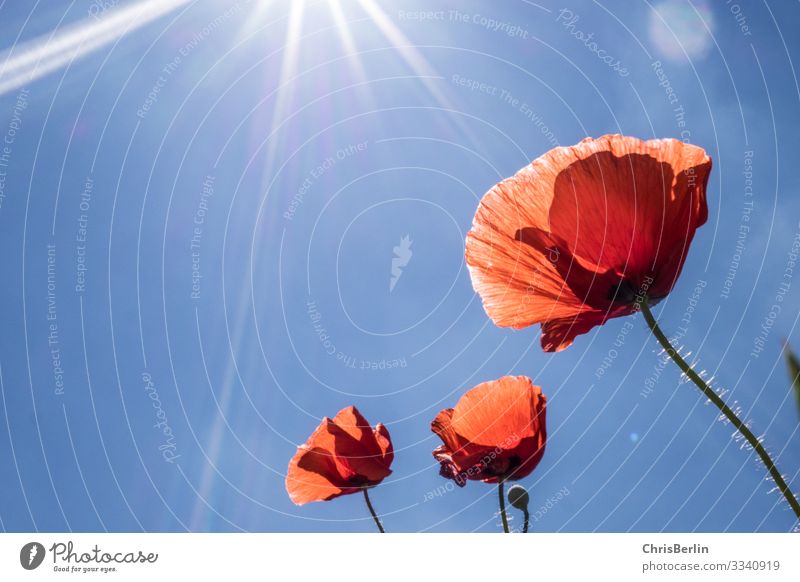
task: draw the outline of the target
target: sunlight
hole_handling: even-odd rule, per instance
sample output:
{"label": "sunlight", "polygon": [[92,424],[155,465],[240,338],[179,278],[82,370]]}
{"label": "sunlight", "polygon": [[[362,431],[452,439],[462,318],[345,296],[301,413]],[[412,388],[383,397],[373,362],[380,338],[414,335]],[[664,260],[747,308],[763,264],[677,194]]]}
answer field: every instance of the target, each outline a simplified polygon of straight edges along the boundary
{"label": "sunlight", "polygon": [[143,0],[135,4],[121,8],[108,9],[102,16],[90,18],[9,48],[0,53],[0,95],[19,88],[63,67],[80,58],[118,39],[132,31],[182,6],[189,4],[190,0]]}
{"label": "sunlight", "polygon": [[[293,2],[291,9],[287,29],[285,48],[282,61],[280,76],[276,85],[283,88],[276,94],[276,102],[273,114],[271,128],[273,133],[282,121],[287,105],[291,100],[293,93],[291,86],[288,82],[296,75],[300,43],[302,32],[302,21],[304,12],[305,2]],[[278,140],[270,140],[267,145],[266,168],[271,168],[277,150]]]}
{"label": "sunlight", "polygon": [[441,106],[447,109],[453,109],[452,105],[445,95],[439,89],[433,78],[439,76],[430,65],[421,53],[392,21],[380,7],[375,0],[357,0],[358,4],[369,14],[375,24],[389,42],[398,52]]}
{"label": "sunlight", "polygon": [[358,49],[353,36],[348,26],[345,15],[339,0],[328,0],[328,4],[332,15],[343,47],[348,55],[352,55],[351,62],[357,78],[359,82],[364,82],[368,79],[363,65],[358,57]]}

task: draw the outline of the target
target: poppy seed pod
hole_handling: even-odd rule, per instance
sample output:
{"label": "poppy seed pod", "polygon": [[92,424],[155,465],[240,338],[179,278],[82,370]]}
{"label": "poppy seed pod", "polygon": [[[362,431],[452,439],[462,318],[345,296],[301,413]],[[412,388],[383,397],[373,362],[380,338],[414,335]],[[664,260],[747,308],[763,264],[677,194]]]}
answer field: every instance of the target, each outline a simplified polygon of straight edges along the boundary
{"label": "poppy seed pod", "polygon": [[529,503],[529,495],[526,489],[519,485],[513,485],[508,491],[507,495],[509,503],[518,510],[527,511]]}

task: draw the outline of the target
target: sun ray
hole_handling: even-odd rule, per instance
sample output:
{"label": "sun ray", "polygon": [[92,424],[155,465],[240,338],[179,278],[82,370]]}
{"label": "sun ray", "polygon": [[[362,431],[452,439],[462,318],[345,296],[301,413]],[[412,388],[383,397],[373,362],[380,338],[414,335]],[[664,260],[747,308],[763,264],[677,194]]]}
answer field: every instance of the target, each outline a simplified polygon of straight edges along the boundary
{"label": "sun ray", "polygon": [[[282,61],[280,75],[276,85],[282,89],[276,93],[276,101],[273,113],[271,127],[273,132],[280,124],[284,116],[287,105],[292,99],[294,92],[293,88],[289,82],[296,75],[305,2],[297,1],[292,3],[287,29],[285,48]],[[265,170],[271,169],[280,140],[272,138],[267,145]]]}
{"label": "sun ray", "polygon": [[61,68],[76,60],[97,50],[136,29],[191,2],[191,0],[143,0],[138,3],[120,8],[110,9],[100,17],[88,19],[65,27],[55,34],[49,33],[7,49],[0,54],[0,95],[20,88]]}
{"label": "sun ray", "polygon": [[455,109],[451,102],[438,86],[434,78],[440,76],[428,62],[422,54],[385,13],[374,0],[357,0],[358,4],[368,13],[377,27],[405,61],[414,73],[418,75],[427,89],[442,107],[449,109]]}
{"label": "sun ray", "polygon": [[[392,47],[396,50],[411,69],[419,78],[429,93],[433,96],[439,107],[452,112],[461,111],[440,88],[439,79],[443,78],[430,64],[421,52],[392,21],[380,7],[375,0],[356,0],[372,19],[374,23],[383,34]],[[483,142],[476,135],[464,122],[462,118],[456,114],[446,115],[448,122],[453,124],[464,137],[468,143],[472,144],[479,152],[488,155]]]}
{"label": "sun ray", "polygon": [[[222,450],[221,446],[228,430],[225,419],[228,414],[234,388],[237,384],[244,386],[238,365],[235,359],[241,351],[244,340],[244,332],[249,316],[250,302],[250,289],[244,285],[233,300],[228,300],[223,293],[223,302],[233,308],[229,316],[228,339],[231,352],[222,377],[220,392],[220,409],[208,434],[207,448],[209,461],[204,466],[200,477],[199,494],[192,511],[192,524],[199,524],[205,512],[204,499],[212,498],[217,479],[217,462]],[[285,117],[288,104],[292,102],[294,93],[291,81],[297,74],[305,1],[294,0],[290,9],[280,74],[277,80],[269,80],[270,84],[281,88],[276,94],[274,107],[272,112],[271,131],[267,134],[272,135]],[[281,140],[276,135],[266,143],[265,163],[263,167],[262,183],[270,176]],[[256,10],[256,16],[261,17],[266,13],[266,6],[271,2],[264,1]],[[222,248],[225,254],[227,245],[237,243],[231,242]]]}

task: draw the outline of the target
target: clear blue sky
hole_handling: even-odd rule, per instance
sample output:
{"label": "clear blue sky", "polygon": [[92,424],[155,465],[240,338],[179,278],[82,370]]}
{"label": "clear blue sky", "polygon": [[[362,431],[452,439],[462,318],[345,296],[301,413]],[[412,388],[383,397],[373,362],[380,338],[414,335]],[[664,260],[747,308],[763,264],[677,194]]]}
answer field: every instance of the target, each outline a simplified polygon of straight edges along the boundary
{"label": "clear blue sky", "polygon": [[[535,531],[790,531],[796,520],[764,479],[764,470],[669,363],[663,367],[642,318],[617,319],[583,337],[560,355],[540,352],[537,328],[515,331],[493,327],[474,294],[463,259],[464,238],[482,193],[552,147],[607,133],[686,139],[705,148],[715,161],[709,188],[709,222],[699,230],[677,288],[656,310],[664,328],[685,346],[752,423],[796,491],[800,491],[799,417],[780,354],[784,336],[799,346],[800,279],[785,269],[800,219],[798,152],[800,104],[796,2],[646,2],[466,2],[373,0],[240,2],[201,0],[183,6],[1,95],[0,144],[0,240],[4,260],[0,290],[0,527],[10,531],[373,531],[360,495],[295,508],[284,491],[286,463],[322,418],[354,403],[371,422],[387,424],[395,445],[394,472],[371,496],[389,531],[499,531],[494,487],[478,483],[432,496],[445,485],[430,453],[439,442],[429,430],[430,419],[475,384],[507,374],[529,374],[548,394],[549,441],[542,464],[522,483],[531,490]],[[0,49],[105,20],[134,1],[102,10],[101,3],[0,1]],[[411,258],[390,291],[393,251],[405,235],[411,238]],[[789,283],[776,318],[769,315],[784,282]]]}

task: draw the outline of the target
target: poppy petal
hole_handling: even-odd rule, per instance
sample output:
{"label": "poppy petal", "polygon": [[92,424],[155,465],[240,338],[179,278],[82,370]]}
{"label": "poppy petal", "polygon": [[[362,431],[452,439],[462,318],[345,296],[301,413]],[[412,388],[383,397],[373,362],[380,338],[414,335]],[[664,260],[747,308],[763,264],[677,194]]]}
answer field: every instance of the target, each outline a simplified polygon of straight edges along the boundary
{"label": "poppy petal", "polygon": [[452,426],[453,408],[441,410],[431,424],[431,430],[440,437],[443,442],[445,447],[450,451],[454,451],[459,449],[461,445],[461,441],[456,434]]}
{"label": "poppy petal", "polygon": [[352,434],[333,422],[329,422],[323,429],[333,440],[333,446],[329,449],[335,452],[334,458],[340,472],[346,477],[353,479],[353,484],[378,483],[391,473],[377,444],[371,431],[369,435],[372,439],[371,444],[367,446],[353,438]]}
{"label": "poppy petal", "polygon": [[[702,188],[675,188],[683,181],[676,178],[676,172],[685,177],[690,170],[697,180],[701,167],[682,168],[682,149],[676,149],[671,141],[669,147],[653,148],[637,140],[636,144],[625,143],[619,151],[598,151],[571,164],[562,170],[554,184],[554,195],[549,214],[550,229],[566,240],[572,253],[580,257],[598,270],[616,269],[620,274],[655,272],[660,257],[697,228],[699,217],[690,211],[698,205],[692,197],[704,196],[705,180]],[[681,143],[681,148],[700,149]],[[710,170],[710,160],[705,167]]]}
{"label": "poppy petal", "polygon": [[376,441],[382,454],[383,462],[387,467],[393,462],[394,457],[393,446],[388,431],[384,425],[380,423],[375,426],[374,435]]}
{"label": "poppy petal", "polygon": [[367,446],[372,446],[374,442],[373,430],[369,423],[358,410],[355,406],[350,406],[338,412],[333,419],[333,423],[361,444]]}
{"label": "poppy petal", "polygon": [[304,446],[299,448],[290,462],[285,482],[287,491],[291,499],[295,504],[300,505],[315,501],[325,501],[343,494],[343,489],[332,482],[331,476],[338,476],[332,457],[326,451],[316,448],[309,448]]}
{"label": "poppy petal", "polygon": [[[496,231],[494,226],[476,224],[467,236],[466,260],[474,289],[480,295],[485,311],[497,326],[520,329],[551,318],[568,316],[583,311],[583,304],[566,283],[553,262],[544,254],[524,243],[515,239],[517,232],[528,225],[514,224],[503,226],[503,232]],[[482,207],[490,202],[485,197]]]}
{"label": "poppy petal", "polygon": [[298,505],[314,501],[325,501],[338,496],[358,492],[364,487],[376,485],[391,473],[390,466],[393,459],[393,451],[389,433],[383,425],[378,425],[374,430],[353,406],[339,412],[332,420],[325,417],[306,442],[300,446],[290,462],[286,478],[286,488],[292,500]]}
{"label": "poppy petal", "polygon": [[540,343],[544,352],[559,352],[569,347],[577,336],[586,333],[595,327],[604,323],[610,316],[606,313],[596,311],[582,314],[574,317],[551,320],[542,324]]}
{"label": "poppy petal", "polygon": [[524,438],[534,434],[539,430],[538,402],[545,399],[539,387],[533,385],[530,378],[522,376],[515,377],[507,376],[498,380],[480,384],[465,394],[459,401],[453,412],[452,427],[459,437],[476,445],[497,447],[499,449],[512,449]]}
{"label": "poppy petal", "polygon": [[[329,428],[334,437],[337,456],[344,458],[354,472],[364,476],[371,480],[380,481],[390,473],[387,469],[393,459],[388,431],[381,424],[383,445],[377,440],[376,433],[356,407],[351,406],[340,411],[333,419],[333,427]],[[354,443],[337,432],[344,432]],[[389,457],[385,459],[387,449],[390,453]]]}
{"label": "poppy petal", "polygon": [[571,254],[565,241],[554,235],[534,227],[520,229],[517,234],[517,239],[535,249],[541,254],[549,257],[565,283],[569,286],[573,294],[586,306],[596,309],[606,309],[609,303],[609,290],[620,284],[620,276],[616,271],[609,269],[604,272],[600,272],[593,267],[587,267],[581,259]]}
{"label": "poppy petal", "polygon": [[538,435],[524,439],[521,442],[519,447],[514,451],[516,456],[520,460],[520,464],[512,469],[512,473],[508,478],[512,480],[517,480],[528,476],[538,465],[544,456],[545,446],[544,431]]}
{"label": "poppy petal", "polygon": [[538,386],[534,386],[530,378],[506,376],[495,381],[485,382],[468,391],[458,402],[454,408],[441,411],[431,425],[432,429],[444,443],[433,451],[433,456],[441,464],[440,474],[463,486],[467,480],[481,480],[488,483],[495,483],[500,479],[517,479],[529,475],[543,457],[546,438],[546,400]]}

